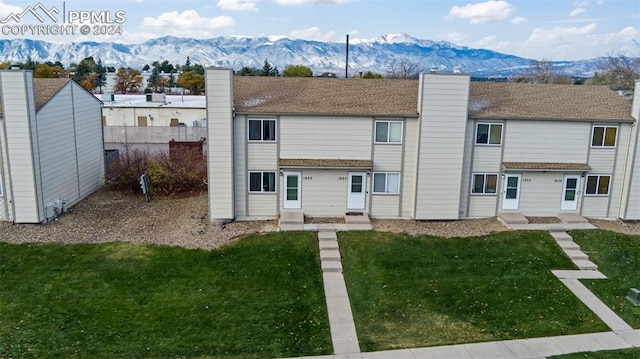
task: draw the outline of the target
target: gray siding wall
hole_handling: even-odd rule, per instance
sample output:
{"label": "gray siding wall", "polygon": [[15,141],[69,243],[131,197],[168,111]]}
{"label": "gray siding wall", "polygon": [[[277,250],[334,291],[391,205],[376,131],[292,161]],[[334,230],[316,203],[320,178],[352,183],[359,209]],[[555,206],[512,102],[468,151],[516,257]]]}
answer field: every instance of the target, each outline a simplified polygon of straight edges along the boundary
{"label": "gray siding wall", "polygon": [[79,86],[74,83],[72,89],[76,136],[76,146],[79,176],[80,199],[100,188],[104,183],[104,154],[102,118],[102,108],[100,103],[92,96]]}
{"label": "gray siding wall", "polygon": [[516,120],[508,122],[508,134],[503,136],[504,152],[503,161],[526,162],[563,162],[586,163],[590,144],[591,124],[586,122],[536,121]]}
{"label": "gray siding wall", "polygon": [[[400,173],[400,192],[399,194],[373,194],[373,190],[369,191],[371,195],[370,213],[371,217],[386,218],[398,218],[400,210],[400,194],[404,189],[402,181],[405,175],[402,172],[403,162],[402,160],[403,148],[402,144],[375,144],[373,151],[373,169],[372,174],[376,172],[396,172]],[[367,178],[371,183],[373,180],[373,174]],[[403,135],[403,143],[405,139]]]}
{"label": "gray siding wall", "polygon": [[[5,173],[9,172],[5,168],[6,159],[5,155],[6,151],[5,149],[4,130],[4,122],[2,117],[0,114],[0,188],[2,191],[2,195],[0,195],[0,221],[10,220],[9,215],[7,204],[8,204],[8,199],[7,197],[9,192],[7,188],[7,184],[5,181]],[[2,100],[1,91],[0,93],[0,101]],[[0,109],[2,106],[1,101],[0,103]]]}
{"label": "gray siding wall", "polygon": [[458,219],[460,215],[460,202],[462,183],[462,174],[464,155],[464,147],[467,119],[467,110],[469,95],[469,76],[464,75],[421,74],[420,80],[421,96],[418,100],[421,115],[420,120],[420,138],[417,177],[416,206],[415,219]]}
{"label": "gray siding wall", "polygon": [[[348,170],[325,170],[305,169],[301,171],[302,173],[302,193],[301,197],[304,214],[310,216],[342,216],[346,213],[348,184],[347,178],[348,174]],[[367,189],[370,189],[370,179],[367,175]],[[280,184],[280,194],[284,190]],[[369,205],[367,200],[367,207]]]}
{"label": "gray siding wall", "polygon": [[[501,190],[500,178],[502,159],[502,145],[481,145],[475,144],[475,133],[478,122],[485,123],[491,123],[486,121],[469,121],[470,125],[467,136],[467,145],[471,145],[473,154],[471,155],[472,161],[469,173],[465,179],[465,194],[468,198],[468,207],[469,209],[468,216],[474,218],[495,216],[497,205],[499,201]],[[497,194],[471,194],[472,178],[473,174],[498,174]],[[507,125],[503,122],[503,144]]]}
{"label": "gray siding wall", "polygon": [[417,165],[418,141],[418,119],[411,118],[405,120],[404,133],[404,147],[403,170],[401,174],[401,212],[400,216],[404,218],[414,218],[415,202],[416,177]]}
{"label": "gray siding wall", "polygon": [[[515,211],[527,216],[557,216],[560,211],[562,196],[564,173],[560,172],[522,172],[519,209]],[[579,187],[583,189],[582,182]]]}
{"label": "gray siding wall", "polygon": [[282,116],[279,121],[280,129],[280,158],[299,158],[348,159],[371,160],[372,126],[372,118],[336,117]]}
{"label": "gray siding wall", "polygon": [[235,202],[234,197],[235,189],[234,185],[233,116],[232,112],[233,104],[232,69],[207,68],[205,76],[205,82],[207,101],[208,135],[208,172],[209,194],[209,215],[211,221],[230,220],[235,217]]}
{"label": "gray siding wall", "polygon": [[19,71],[0,71],[0,91],[3,95],[3,105],[8,169],[5,183],[10,182],[10,188],[13,195],[14,221],[21,223],[38,223],[42,220],[39,210],[39,196],[35,183],[39,182],[39,175],[36,171],[32,138],[32,132],[35,125],[35,107],[33,99],[33,90],[31,73]]}
{"label": "gray siding wall", "polygon": [[629,153],[626,162],[626,170],[621,209],[619,216],[627,220],[640,220],[640,128],[640,80],[637,80],[635,84],[634,98],[632,104],[632,115],[636,120],[635,126],[630,129],[630,140],[628,148]]}
{"label": "gray siding wall", "polygon": [[247,177],[247,161],[246,140],[247,136],[246,131],[246,117],[241,115],[234,118],[234,162],[235,166],[234,170],[235,176],[235,213],[237,217],[243,217],[247,216],[247,194],[248,190]]}

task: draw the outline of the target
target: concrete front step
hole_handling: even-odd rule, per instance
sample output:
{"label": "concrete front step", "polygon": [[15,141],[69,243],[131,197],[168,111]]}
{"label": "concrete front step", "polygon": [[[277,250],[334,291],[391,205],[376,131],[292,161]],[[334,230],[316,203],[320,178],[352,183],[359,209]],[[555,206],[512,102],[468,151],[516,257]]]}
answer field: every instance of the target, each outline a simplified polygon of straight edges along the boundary
{"label": "concrete front step", "polygon": [[580,250],[580,246],[576,243],[572,241],[563,240],[561,241],[557,241],[558,245],[564,250]]}
{"label": "concrete front step", "polygon": [[575,213],[561,213],[556,216],[565,223],[588,223],[588,220],[580,215]]}
{"label": "concrete front step", "polygon": [[322,261],[321,263],[322,271],[325,272],[342,272],[342,265],[340,261]]}
{"label": "concrete front step", "polygon": [[590,258],[585,253],[580,250],[565,250],[565,253],[570,259],[575,260],[587,260]]}
{"label": "concrete front step", "polygon": [[593,271],[597,271],[598,270],[598,266],[594,263],[589,260],[573,260],[574,264],[581,270]]}
{"label": "concrete front step", "polygon": [[361,214],[355,214],[351,215],[349,214],[345,215],[345,223],[350,224],[370,224],[370,219],[368,215],[369,214],[363,213]]}
{"label": "concrete front step", "polygon": [[319,240],[319,246],[320,250],[335,250],[339,249],[339,246],[337,240]]}
{"label": "concrete front step", "polygon": [[319,232],[318,233],[318,238],[321,240],[337,240],[337,235],[335,231],[321,231]]}
{"label": "concrete front step", "polygon": [[339,261],[341,260],[341,256],[339,250],[335,249],[322,249],[324,250],[320,250],[320,257],[322,261]]}
{"label": "concrete front step", "polygon": [[304,224],[304,216],[303,212],[299,211],[284,211],[280,213],[280,218],[279,223],[282,224],[297,224],[301,225]]}
{"label": "concrete front step", "polygon": [[557,231],[559,232],[553,231],[550,232],[550,233],[552,237],[558,241],[563,240],[572,240],[572,238],[570,235],[563,231]]}

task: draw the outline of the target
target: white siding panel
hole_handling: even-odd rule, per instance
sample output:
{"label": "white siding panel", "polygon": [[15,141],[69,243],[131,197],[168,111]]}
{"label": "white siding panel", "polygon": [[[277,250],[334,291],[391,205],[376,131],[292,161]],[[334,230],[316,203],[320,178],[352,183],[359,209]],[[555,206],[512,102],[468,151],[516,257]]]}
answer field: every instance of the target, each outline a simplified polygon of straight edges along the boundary
{"label": "white siding panel", "polygon": [[401,189],[402,203],[401,216],[404,218],[413,218],[415,206],[415,189],[418,143],[418,119],[406,119],[405,124],[404,151],[404,166],[403,173],[401,173],[402,185]]}
{"label": "white siding panel", "polygon": [[421,127],[419,131],[421,135],[419,154],[417,194],[415,219],[459,219],[465,137],[467,121],[467,109],[469,93],[469,76],[458,75],[421,74],[421,93],[423,97],[419,99],[421,110]]}
{"label": "white siding panel", "polygon": [[234,182],[233,128],[232,101],[233,97],[232,82],[232,73],[230,69],[210,69],[206,70],[205,80],[207,103],[208,133],[208,172],[209,194],[209,210],[210,220],[230,220],[235,217]]}
{"label": "white siding panel", "polygon": [[31,77],[26,73],[18,71],[15,72],[0,72],[0,83],[3,100],[7,144],[8,160],[10,172],[6,181],[10,181],[12,185],[14,213],[14,221],[21,223],[39,223],[40,221],[36,184],[37,179],[32,145],[30,123],[35,117],[33,98],[29,96],[33,91],[28,91],[27,86],[31,87]]}
{"label": "white siding panel", "polygon": [[[343,216],[346,212],[348,183],[346,179],[348,175],[348,171],[344,170],[302,170],[302,208],[305,215],[312,216]],[[370,188],[370,178],[368,178],[367,188]],[[282,193],[282,187],[280,193]]]}
{"label": "white siding panel", "polygon": [[393,171],[397,172],[401,171],[402,167],[402,145],[374,145],[373,167],[373,171]]}
{"label": "white siding panel", "polygon": [[526,216],[556,216],[560,212],[560,208],[562,196],[564,173],[524,172],[521,178],[520,205],[519,212]]}
{"label": "white siding panel", "polygon": [[496,215],[496,204],[498,200],[499,196],[497,195],[469,195],[469,210],[468,217],[471,218],[487,217],[491,217]]}
{"label": "white siding panel", "polygon": [[377,218],[398,218],[399,207],[400,203],[400,195],[371,195],[371,208],[370,212],[372,217]]}
{"label": "white siding panel", "polygon": [[606,149],[592,148],[589,155],[589,164],[591,168],[591,172],[598,173],[613,173],[614,169],[614,165],[616,156],[616,149]]}
{"label": "white siding panel", "polygon": [[[0,221],[7,221],[12,219],[10,213],[10,209],[8,206],[10,199],[10,193],[9,182],[7,176],[8,170],[6,166],[7,163],[6,152],[4,130],[4,122],[0,116],[0,186],[2,186],[3,194],[0,198]],[[1,100],[1,90],[0,92],[0,102]]]}
{"label": "white siding panel", "polygon": [[609,203],[609,196],[583,196],[583,202],[582,215],[586,217],[593,218],[607,218],[607,210]]}
{"label": "white siding panel", "polygon": [[509,121],[503,137],[504,149],[504,162],[563,162],[586,163],[590,143],[591,123],[581,122],[541,121],[529,121],[520,120],[516,121]]}
{"label": "white siding panel", "polygon": [[629,169],[626,168],[629,152],[629,141],[631,133],[630,125],[626,124],[619,124],[618,131],[617,150],[615,159],[611,161],[613,165],[615,160],[615,166],[612,170],[613,180],[610,193],[611,199],[609,210],[608,217],[613,218],[618,218],[623,217],[626,211],[625,203],[627,194],[625,190],[625,178],[628,174]]}
{"label": "white siding panel", "polygon": [[249,170],[276,170],[278,165],[278,152],[277,154],[278,147],[276,143],[252,143],[248,143],[248,151],[247,155],[248,167]]}
{"label": "white siding panel", "polygon": [[347,117],[322,117],[282,116],[279,121],[280,129],[280,158],[337,159],[354,159],[371,160],[371,151],[373,118]]}
{"label": "white siding panel", "polygon": [[478,173],[497,173],[501,171],[501,166],[502,148],[499,146],[482,146],[476,145],[474,149],[473,162],[473,172]]}
{"label": "white siding panel", "polygon": [[234,120],[234,142],[235,186],[235,210],[236,216],[246,216],[247,200],[247,174],[246,151],[245,147],[246,141],[246,137],[245,126],[246,120],[244,116],[237,116]]}
{"label": "white siding panel", "polygon": [[248,217],[257,216],[255,217],[264,216],[274,217],[278,215],[277,201],[277,194],[248,194],[248,200],[249,208]]}
{"label": "white siding panel", "polygon": [[469,216],[468,211],[469,202],[470,182],[472,170],[473,150],[473,145],[474,129],[475,123],[472,121],[467,121],[466,130],[462,169],[461,178],[461,187],[459,215],[462,218]]}

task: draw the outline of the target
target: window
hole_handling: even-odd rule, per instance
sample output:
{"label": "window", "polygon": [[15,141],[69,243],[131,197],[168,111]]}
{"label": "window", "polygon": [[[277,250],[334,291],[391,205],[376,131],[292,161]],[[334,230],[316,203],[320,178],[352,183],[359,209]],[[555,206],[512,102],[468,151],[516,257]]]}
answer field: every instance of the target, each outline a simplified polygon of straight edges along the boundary
{"label": "window", "polygon": [[497,190],[497,180],[498,174],[473,174],[472,193],[475,194],[496,194]]}
{"label": "window", "polygon": [[398,144],[402,142],[402,129],[403,123],[400,121],[375,121],[375,143],[396,143]]}
{"label": "window", "polygon": [[399,173],[390,172],[390,173],[381,172],[373,174],[373,194],[399,194]]}
{"label": "window", "polygon": [[586,188],[585,193],[588,195],[608,195],[609,191],[610,176],[591,175],[587,177]]}
{"label": "window", "polygon": [[276,178],[275,172],[249,172],[249,192],[260,193],[264,193],[275,192],[276,190],[275,178]]}
{"label": "window", "polygon": [[617,127],[613,126],[594,126],[593,131],[591,145],[593,147],[614,147],[616,142]]}
{"label": "window", "polygon": [[476,144],[501,145],[502,129],[502,124],[488,124],[481,123],[477,124],[476,137]]}
{"label": "window", "polygon": [[257,119],[255,120],[249,120],[248,132],[249,140],[252,141],[276,141],[276,121],[272,119],[273,120],[261,119]]}

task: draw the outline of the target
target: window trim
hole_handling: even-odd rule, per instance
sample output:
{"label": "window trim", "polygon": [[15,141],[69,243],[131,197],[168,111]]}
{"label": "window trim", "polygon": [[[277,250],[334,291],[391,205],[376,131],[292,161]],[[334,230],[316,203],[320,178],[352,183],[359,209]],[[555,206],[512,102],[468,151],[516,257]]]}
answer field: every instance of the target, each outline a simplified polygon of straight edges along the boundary
{"label": "window trim", "polygon": [[[248,171],[247,180],[247,192],[251,194],[276,194],[278,191],[278,182],[277,184],[278,177],[276,171],[262,171],[252,170]],[[264,191],[264,174],[273,172],[274,180],[274,191]],[[251,175],[256,173],[260,174],[260,185],[261,191],[255,191],[251,190]]]}
{"label": "window trim", "polygon": [[[617,147],[617,143],[619,131],[619,126],[615,125],[602,125],[594,124],[592,127],[591,135],[590,140],[590,148],[604,148],[613,149]],[[606,132],[608,128],[615,128],[616,132],[613,146],[609,146],[605,145],[606,136]],[[593,142],[594,142],[595,130],[597,128],[603,128],[603,132],[602,143],[601,145],[594,145]]]}
{"label": "window trim", "polygon": [[[372,181],[371,188],[372,194],[377,195],[399,195],[401,191],[401,177],[400,172],[394,171],[380,171],[376,172],[372,172]],[[377,192],[375,189],[375,182],[376,174],[381,175],[379,174],[384,174],[385,176],[385,192]],[[396,174],[398,177],[398,185],[397,192],[388,192],[388,182],[389,184],[388,178],[389,174]]]}
{"label": "window trim", "polygon": [[[246,132],[247,136],[247,142],[262,142],[273,143],[277,142],[278,136],[278,126],[276,118],[247,118],[246,126],[247,126]],[[264,121],[274,121],[274,140],[264,140]],[[260,121],[260,127],[261,131],[259,140],[250,138],[250,125],[251,121]]]}
{"label": "window trim", "polygon": [[[488,172],[490,173],[473,172],[471,178],[471,182],[470,195],[487,196],[495,196],[498,194],[499,182],[498,183],[499,177],[499,173],[494,173]],[[486,186],[487,182],[487,176],[496,176],[495,186],[495,192],[491,193],[486,191],[487,190]],[[475,177],[481,175],[482,175],[484,179],[483,186],[483,192],[474,192],[475,186]]]}
{"label": "window trim", "polygon": [[[373,136],[374,144],[394,145],[398,145],[403,143],[404,127],[404,121],[398,120],[375,120],[374,127],[374,132]],[[391,142],[389,138],[390,137],[391,123],[400,123],[400,141],[396,142]],[[387,123],[387,141],[377,141],[378,123]]]}
{"label": "window trim", "polygon": [[[503,135],[504,129],[504,123],[500,122],[501,123],[495,122],[477,122],[475,127],[474,140],[474,145],[485,146],[502,146]],[[489,126],[487,138],[487,143],[478,143],[478,127],[481,125],[485,125]],[[501,127],[500,138],[500,142],[496,144],[497,143],[490,143],[491,133],[491,128],[498,125]]]}
{"label": "window trim", "polygon": [[[590,174],[585,176],[584,188],[584,194],[585,196],[596,197],[606,197],[610,195],[611,191],[612,179],[612,175],[608,174]],[[599,189],[600,185],[600,181],[602,177],[607,177],[609,178],[609,182],[607,188],[607,193],[605,194],[597,193]],[[597,177],[596,188],[596,193],[587,193],[589,180],[590,177]]]}

